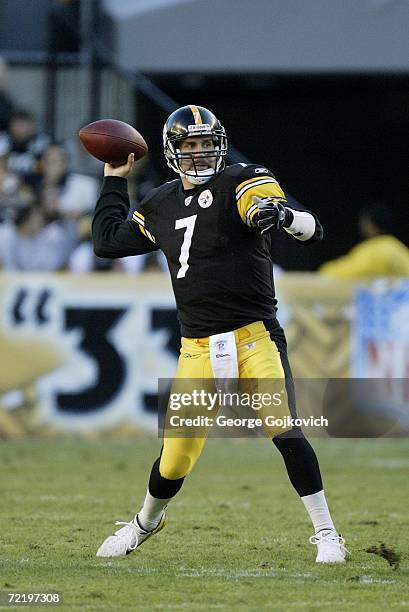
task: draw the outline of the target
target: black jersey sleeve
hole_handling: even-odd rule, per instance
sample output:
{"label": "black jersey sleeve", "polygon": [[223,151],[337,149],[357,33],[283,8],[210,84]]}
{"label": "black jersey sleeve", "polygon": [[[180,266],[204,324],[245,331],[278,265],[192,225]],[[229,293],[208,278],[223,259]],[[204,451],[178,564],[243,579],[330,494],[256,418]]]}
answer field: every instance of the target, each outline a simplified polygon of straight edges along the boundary
{"label": "black jersey sleeve", "polygon": [[149,253],[158,249],[153,236],[146,231],[144,221],[139,219],[136,210],[129,220],[128,216],[130,203],[127,188],[127,182],[125,178],[111,176],[104,179],[101,192],[96,206],[92,224],[92,236],[95,255],[100,257],[115,258]]}

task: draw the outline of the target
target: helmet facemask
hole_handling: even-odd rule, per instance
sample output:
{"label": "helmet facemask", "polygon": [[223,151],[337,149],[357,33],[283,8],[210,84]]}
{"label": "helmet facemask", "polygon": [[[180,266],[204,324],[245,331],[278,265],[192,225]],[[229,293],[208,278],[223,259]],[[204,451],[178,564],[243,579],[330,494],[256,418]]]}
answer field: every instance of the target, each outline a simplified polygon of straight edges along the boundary
{"label": "helmet facemask", "polygon": [[[168,135],[165,125],[164,132],[164,150],[168,166],[181,176],[186,178],[189,182],[195,185],[203,184],[212,178],[224,169],[225,165],[225,158],[227,151],[227,140],[224,129],[221,125],[219,130],[213,128],[207,124],[202,124],[198,125],[189,125],[189,130],[187,134]],[[185,140],[192,137],[207,137],[212,139],[214,143],[214,149],[197,152],[181,152],[180,147],[181,143]],[[199,161],[208,158],[212,160],[211,167],[202,170],[198,169]],[[193,168],[185,171],[182,166],[184,160],[191,160]]]}

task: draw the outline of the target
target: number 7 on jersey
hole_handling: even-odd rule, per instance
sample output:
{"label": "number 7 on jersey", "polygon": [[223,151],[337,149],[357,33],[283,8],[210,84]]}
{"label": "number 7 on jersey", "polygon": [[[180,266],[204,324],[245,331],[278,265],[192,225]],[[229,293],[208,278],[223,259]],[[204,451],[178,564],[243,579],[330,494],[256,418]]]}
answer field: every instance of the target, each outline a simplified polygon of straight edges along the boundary
{"label": "number 7 on jersey", "polygon": [[189,257],[189,252],[190,248],[195,225],[197,217],[197,214],[184,218],[176,220],[175,225],[175,230],[186,228],[179,258],[181,266],[178,271],[177,278],[184,278],[189,267],[188,261]]}

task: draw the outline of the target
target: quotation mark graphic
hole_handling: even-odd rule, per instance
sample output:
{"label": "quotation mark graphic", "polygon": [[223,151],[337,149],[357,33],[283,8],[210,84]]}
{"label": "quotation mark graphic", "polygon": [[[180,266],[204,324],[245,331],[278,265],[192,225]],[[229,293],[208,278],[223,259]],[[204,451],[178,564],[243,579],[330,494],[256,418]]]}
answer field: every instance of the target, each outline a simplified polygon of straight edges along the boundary
{"label": "quotation mark graphic", "polygon": [[52,293],[49,289],[45,289],[36,295],[34,301],[28,289],[24,288],[20,288],[17,293],[11,309],[12,320],[15,325],[21,325],[25,323],[34,323],[38,325],[42,325],[48,322],[49,318],[46,313],[46,308]]}

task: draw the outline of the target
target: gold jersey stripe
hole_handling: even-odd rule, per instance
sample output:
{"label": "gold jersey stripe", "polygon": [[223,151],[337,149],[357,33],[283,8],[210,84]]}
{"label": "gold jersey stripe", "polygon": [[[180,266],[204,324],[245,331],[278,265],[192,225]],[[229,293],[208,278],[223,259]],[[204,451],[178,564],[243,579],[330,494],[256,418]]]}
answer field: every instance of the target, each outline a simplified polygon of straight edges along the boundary
{"label": "gold jersey stripe", "polygon": [[260,180],[261,179],[270,179],[274,181],[275,182],[277,182],[274,178],[268,175],[261,175],[247,180],[239,184],[236,188],[236,193],[237,193],[245,186],[249,184]]}
{"label": "gold jersey stripe", "polygon": [[147,230],[145,230],[146,232],[147,237],[154,243],[156,243],[156,240],[154,236]]}
{"label": "gold jersey stripe", "polygon": [[132,220],[137,223],[138,226],[140,230],[151,242],[156,243],[156,240],[153,234],[152,234],[145,228],[145,224],[142,220],[137,217],[135,213],[134,214]]}
{"label": "gold jersey stripe", "polygon": [[135,221],[144,227],[145,225],[144,220],[138,216],[134,213],[133,216],[133,220]]}
{"label": "gold jersey stripe", "polygon": [[143,226],[139,225],[138,226],[142,234],[146,237],[147,237],[146,231]]}
{"label": "gold jersey stripe", "polygon": [[144,221],[144,216],[138,211],[134,211],[133,215],[138,217],[142,220]]}
{"label": "gold jersey stripe", "polygon": [[253,220],[258,211],[258,206],[253,200],[253,196],[256,196],[260,198],[274,198],[286,201],[285,200],[285,195],[277,181],[270,181],[264,180],[259,182],[254,182],[247,185],[241,190],[242,194],[237,202],[238,211],[243,222],[252,227],[256,226]]}
{"label": "gold jersey stripe", "polygon": [[246,214],[246,221],[249,226],[253,225],[252,224],[252,219],[255,213],[258,212],[258,205],[256,204],[252,204],[254,205],[250,207]]}
{"label": "gold jersey stripe", "polygon": [[[143,221],[138,218],[134,215],[132,219],[135,223],[136,222],[141,229],[144,230],[145,225]],[[145,233],[145,231],[142,232]]]}
{"label": "gold jersey stripe", "polygon": [[204,122],[202,122],[202,118],[199,109],[194,105],[189,105],[190,108],[193,114],[195,122],[195,125],[200,125]]}
{"label": "gold jersey stripe", "polygon": [[236,200],[238,201],[243,194],[249,189],[250,189],[255,186],[264,184],[265,183],[270,183],[277,184],[277,181],[271,177],[264,177],[254,180],[246,185],[244,185],[238,192],[236,189]]}
{"label": "gold jersey stripe", "polygon": [[256,224],[253,222],[253,218],[258,211],[258,206],[249,216],[249,220],[248,225],[252,227],[254,227]]}

